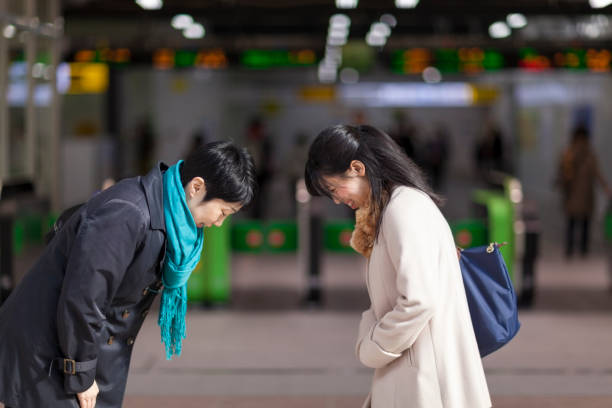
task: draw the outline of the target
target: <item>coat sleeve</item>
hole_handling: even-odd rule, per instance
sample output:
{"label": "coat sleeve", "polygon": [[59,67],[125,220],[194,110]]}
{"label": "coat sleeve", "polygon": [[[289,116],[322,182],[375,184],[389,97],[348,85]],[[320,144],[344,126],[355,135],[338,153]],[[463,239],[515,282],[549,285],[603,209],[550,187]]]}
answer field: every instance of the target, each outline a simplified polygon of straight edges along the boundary
{"label": "coat sleeve", "polygon": [[72,394],[84,391],[92,385],[95,378],[98,345],[96,333],[100,330],[102,323],[105,318],[104,313],[121,282],[143,238],[145,230],[144,216],[135,204],[127,201],[115,199],[108,202],[85,216],[79,227],[73,244],[68,256],[65,273],[57,309],[57,319],[58,339],[63,358],[70,359],[80,362],[93,361],[93,368],[74,374],[64,374],[64,387],[66,392]]}
{"label": "coat sleeve", "polygon": [[376,318],[371,306],[370,308],[362,313],[362,316],[360,321],[355,352],[358,359],[359,359],[359,354],[362,342],[366,337],[370,335],[371,330],[373,326],[376,322]]}
{"label": "coat sleeve", "polygon": [[399,197],[388,205],[383,215],[381,237],[385,243],[396,274],[396,289],[399,294],[392,309],[378,320],[373,322],[368,334],[359,344],[359,359],[366,366],[376,368],[384,367],[402,354],[407,349],[412,346],[418,336],[431,319],[434,313],[438,271],[437,272],[439,239],[436,235],[437,225],[440,221],[435,219],[435,204],[420,193],[413,193],[420,195],[412,200],[412,195]]}

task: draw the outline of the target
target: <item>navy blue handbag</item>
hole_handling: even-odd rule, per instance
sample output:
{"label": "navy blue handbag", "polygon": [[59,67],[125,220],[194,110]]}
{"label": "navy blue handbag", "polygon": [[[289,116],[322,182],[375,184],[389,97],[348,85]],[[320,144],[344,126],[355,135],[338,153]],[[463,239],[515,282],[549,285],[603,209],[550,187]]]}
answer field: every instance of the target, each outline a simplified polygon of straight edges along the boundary
{"label": "navy blue handbag", "polygon": [[516,334],[520,327],[516,295],[503,258],[499,250],[499,245],[493,243],[488,246],[470,248],[461,251],[460,265],[469,308],[472,322],[481,357],[485,356],[495,351],[510,341]]}

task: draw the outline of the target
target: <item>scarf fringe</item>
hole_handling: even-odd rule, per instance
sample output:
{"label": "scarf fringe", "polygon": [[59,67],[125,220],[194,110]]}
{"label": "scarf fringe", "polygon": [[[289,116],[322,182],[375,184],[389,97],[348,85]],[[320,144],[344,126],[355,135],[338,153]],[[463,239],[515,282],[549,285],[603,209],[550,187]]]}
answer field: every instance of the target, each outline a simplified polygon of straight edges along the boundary
{"label": "scarf fringe", "polygon": [[161,329],[161,342],[165,345],[166,359],[171,360],[173,354],[180,356],[182,349],[182,340],[186,338],[186,327],[184,317],[186,313],[187,305],[186,292],[185,287],[173,288],[175,289],[164,288],[162,293],[159,318],[158,323]]}

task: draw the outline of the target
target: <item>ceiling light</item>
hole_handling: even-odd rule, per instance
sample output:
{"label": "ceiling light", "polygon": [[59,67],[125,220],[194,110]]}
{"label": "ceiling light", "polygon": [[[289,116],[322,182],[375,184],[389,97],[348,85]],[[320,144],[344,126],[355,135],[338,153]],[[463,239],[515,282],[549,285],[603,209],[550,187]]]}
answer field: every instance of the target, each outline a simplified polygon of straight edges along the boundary
{"label": "ceiling light", "polygon": [[353,68],[347,67],[343,68],[340,72],[340,79],[342,83],[347,84],[354,84],[358,82],[359,80],[359,74],[357,70]]}
{"label": "ceiling light", "polygon": [[510,28],[503,22],[499,21],[490,25],[489,29],[489,33],[492,38],[505,38],[509,36],[510,36],[511,32]]}
{"label": "ceiling light", "polygon": [[386,43],[386,37],[378,34],[377,33],[369,32],[366,37],[366,43],[371,46],[384,46]]}
{"label": "ceiling light", "polygon": [[349,31],[348,27],[330,27],[328,33],[329,37],[341,37],[345,38],[348,37]]}
{"label": "ceiling light", "polygon": [[601,33],[600,29],[597,25],[593,24],[585,24],[582,30],[585,35],[591,38],[596,38],[600,37]]}
{"label": "ceiling light", "polygon": [[161,0],[135,0],[138,5],[142,8],[148,10],[154,10],[161,9],[163,5],[163,1]]}
{"label": "ceiling light", "polygon": [[340,37],[328,36],[327,39],[327,45],[336,46],[342,46],[346,44],[347,40],[347,38],[345,37]]}
{"label": "ceiling light", "polygon": [[417,6],[419,2],[419,0],[395,0],[395,4],[397,8],[413,8]]}
{"label": "ceiling light", "polygon": [[388,26],[392,28],[396,26],[397,25],[397,21],[395,17],[393,15],[389,14],[385,14],[381,16],[380,21],[387,24]]}
{"label": "ceiling light", "polygon": [[338,8],[347,9],[356,8],[358,3],[358,0],[336,0],[336,7]]}
{"label": "ceiling light", "polygon": [[318,68],[318,77],[320,82],[331,83],[335,82],[336,80],[337,74],[337,70],[335,66],[331,66],[321,63]]}
{"label": "ceiling light", "polygon": [[45,67],[43,76],[45,80],[50,80],[52,79],[53,71],[53,66],[49,65],[50,66]]}
{"label": "ceiling light", "polygon": [[3,32],[4,37],[8,39],[13,38],[16,32],[16,28],[14,25],[10,24],[9,24],[4,27]]}
{"label": "ceiling light", "polygon": [[335,14],[331,16],[330,21],[330,28],[333,27],[349,27],[351,23],[351,21],[349,17],[343,14]]}
{"label": "ceiling light", "polygon": [[370,32],[374,33],[387,37],[391,34],[391,30],[387,24],[380,22],[379,22],[371,24]]}
{"label": "ceiling light", "polygon": [[507,23],[511,28],[518,29],[525,27],[527,25],[527,21],[526,17],[522,14],[518,13],[512,13],[514,14],[509,14],[506,19]]}
{"label": "ceiling light", "polygon": [[32,67],[32,77],[35,78],[40,78],[43,76],[44,72],[44,68],[45,68],[44,64],[40,63],[35,63]]}
{"label": "ceiling light", "polygon": [[205,30],[203,26],[199,23],[195,23],[183,30],[183,34],[185,38],[192,39],[198,39],[203,38],[205,34]]}
{"label": "ceiling light", "polygon": [[171,24],[173,28],[181,30],[187,28],[191,25],[193,24],[193,19],[190,15],[186,14],[177,14],[172,18],[171,23]]}
{"label": "ceiling light", "polygon": [[326,64],[332,64],[336,66],[340,66],[342,63],[342,55],[340,54],[338,55],[326,55],[325,58]]}
{"label": "ceiling light", "polygon": [[339,64],[335,61],[326,56],[320,63],[320,67],[322,67],[325,69],[331,70],[335,70],[338,68]]}
{"label": "ceiling light", "polygon": [[437,68],[433,67],[429,67],[425,68],[422,74],[423,80],[427,83],[438,83],[441,81],[442,77],[440,72]]}
{"label": "ceiling light", "polygon": [[342,61],[342,54],[341,47],[329,46],[329,44],[326,48],[324,60],[329,61],[329,63],[337,65],[340,65]]}
{"label": "ceiling light", "polygon": [[606,7],[611,4],[612,4],[612,0],[589,0],[589,3],[592,8],[602,8]]}
{"label": "ceiling light", "polygon": [[336,56],[341,55],[342,51],[341,47],[327,46],[325,48],[325,54],[331,56]]}

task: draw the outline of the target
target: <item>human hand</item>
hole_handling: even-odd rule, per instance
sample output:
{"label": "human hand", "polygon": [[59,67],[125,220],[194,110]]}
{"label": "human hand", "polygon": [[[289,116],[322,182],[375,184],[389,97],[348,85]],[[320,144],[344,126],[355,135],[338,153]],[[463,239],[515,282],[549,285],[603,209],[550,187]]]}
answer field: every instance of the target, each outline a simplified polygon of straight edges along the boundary
{"label": "human hand", "polygon": [[79,402],[81,408],[94,408],[96,403],[96,399],[99,392],[99,389],[95,380],[94,381],[91,387],[83,392],[77,394],[77,398]]}

